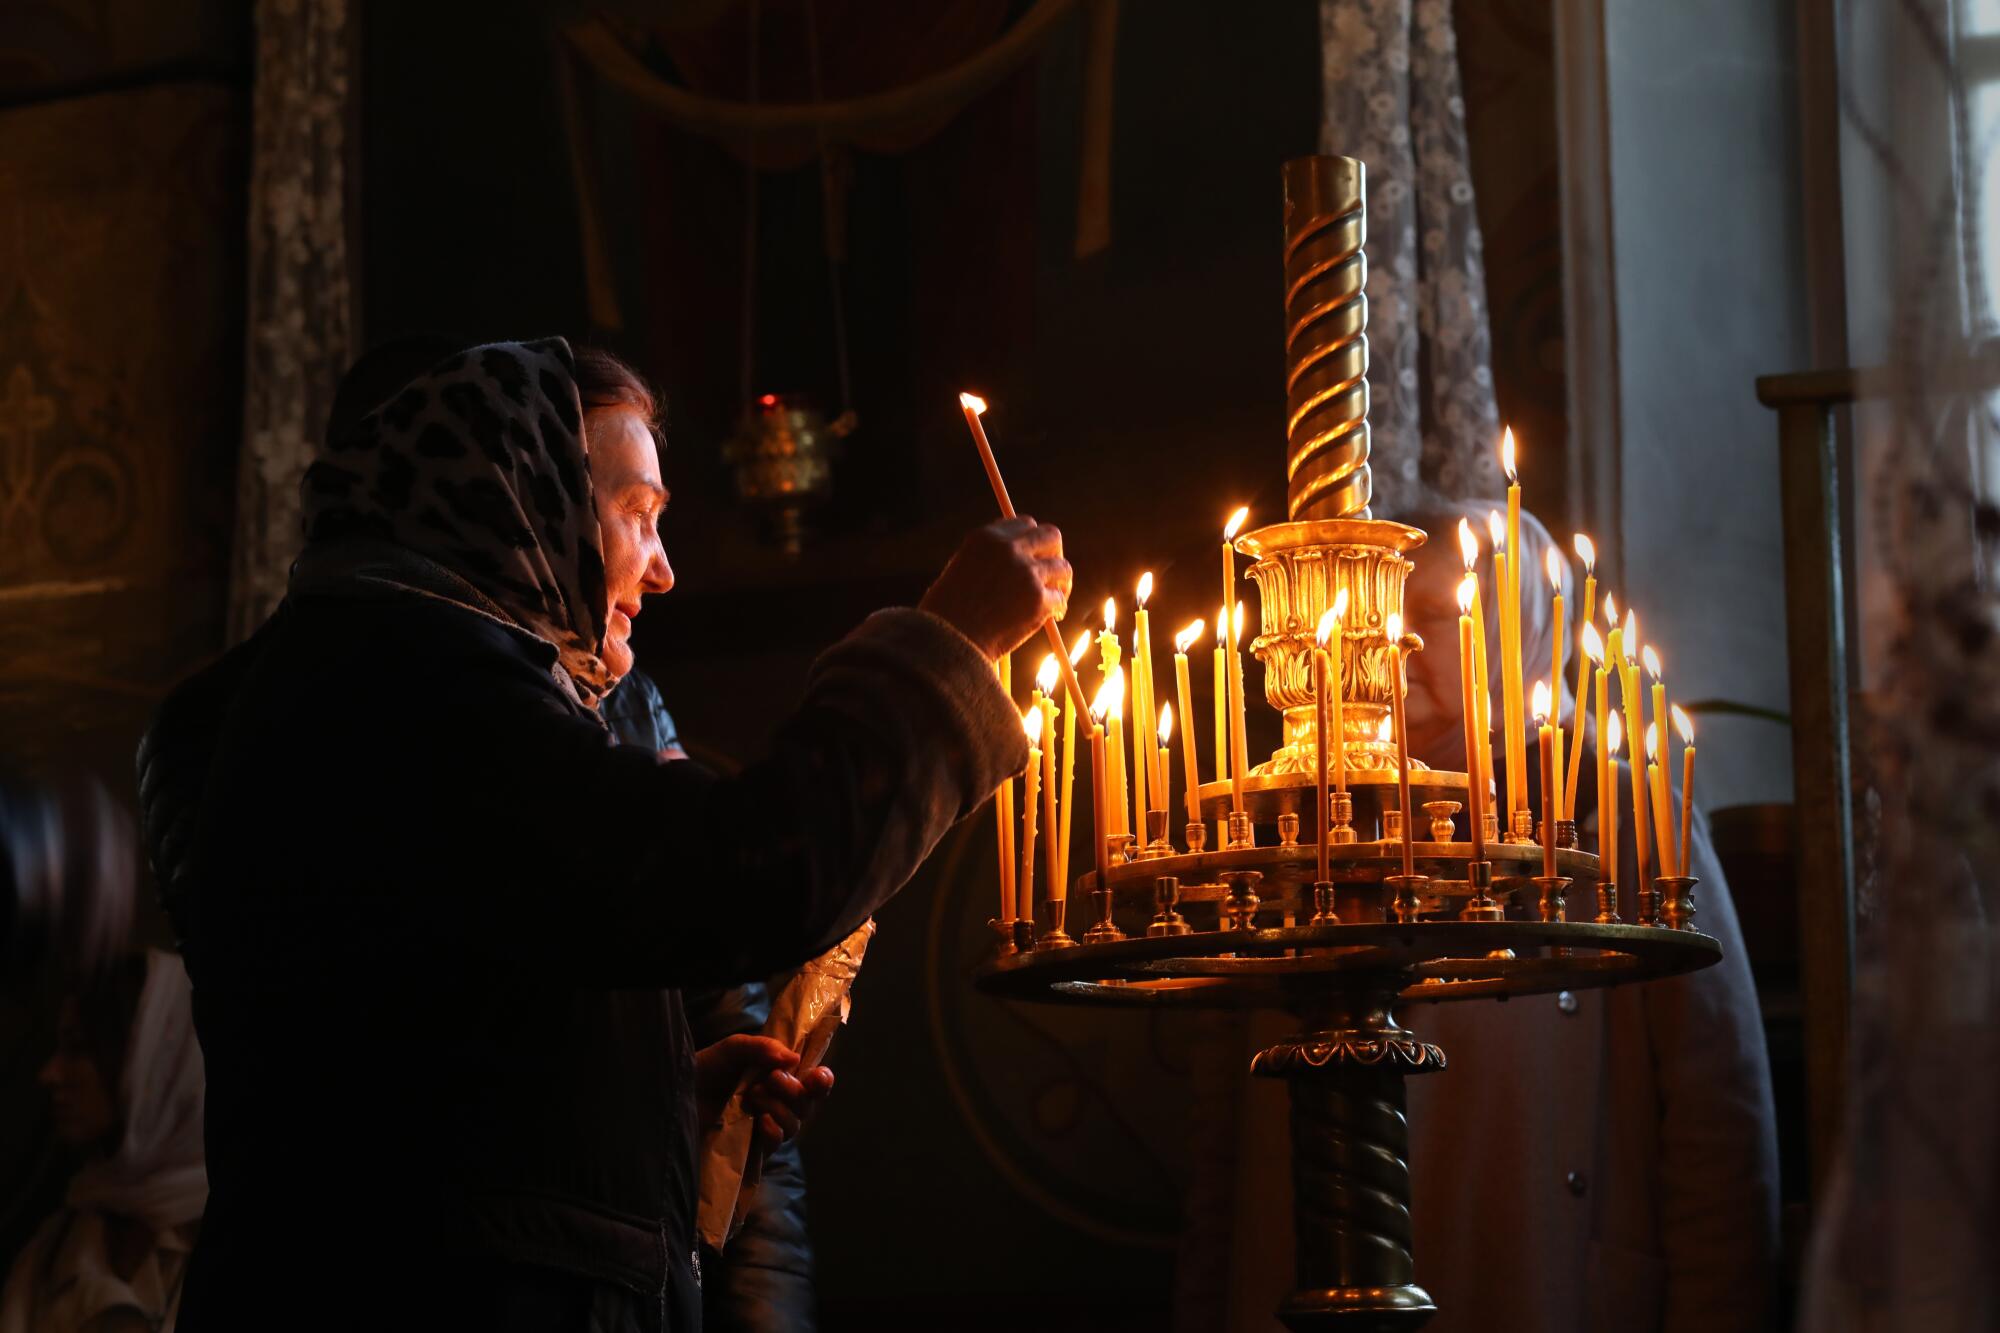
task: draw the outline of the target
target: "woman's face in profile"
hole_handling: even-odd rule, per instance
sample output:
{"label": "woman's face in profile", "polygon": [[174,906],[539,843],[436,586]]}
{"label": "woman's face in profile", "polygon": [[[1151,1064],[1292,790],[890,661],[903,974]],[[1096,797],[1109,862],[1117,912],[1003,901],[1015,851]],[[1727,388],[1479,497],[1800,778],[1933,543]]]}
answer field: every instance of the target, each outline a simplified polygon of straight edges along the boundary
{"label": "woman's face in profile", "polygon": [[89,1047],[75,1000],[65,1000],[58,1021],[56,1049],[38,1073],[38,1080],[49,1093],[54,1131],[60,1140],[71,1147],[86,1148],[108,1142],[115,1128],[116,1113],[107,1081]]}
{"label": "woman's face in profile", "polygon": [[674,581],[658,528],[669,496],[661,480],[657,446],[652,433],[637,411],[620,406],[590,410],[585,419],[585,434],[594,499],[601,532],[609,612],[603,658],[614,678],[623,678],[634,666],[629,636],[645,595],[669,591]]}

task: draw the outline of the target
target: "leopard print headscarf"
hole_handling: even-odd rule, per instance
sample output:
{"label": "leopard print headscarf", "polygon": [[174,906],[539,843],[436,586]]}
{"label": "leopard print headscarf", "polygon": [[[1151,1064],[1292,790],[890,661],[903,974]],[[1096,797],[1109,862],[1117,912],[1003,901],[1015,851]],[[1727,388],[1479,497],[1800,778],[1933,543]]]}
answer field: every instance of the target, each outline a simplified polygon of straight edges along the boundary
{"label": "leopard print headscarf", "polygon": [[601,658],[608,613],[600,530],[594,507],[572,351],[562,338],[475,347],[445,359],[326,445],[303,479],[303,511],[309,549],[355,537],[385,540],[413,551],[462,579],[520,627],[554,645],[583,702],[591,706],[615,683]]}

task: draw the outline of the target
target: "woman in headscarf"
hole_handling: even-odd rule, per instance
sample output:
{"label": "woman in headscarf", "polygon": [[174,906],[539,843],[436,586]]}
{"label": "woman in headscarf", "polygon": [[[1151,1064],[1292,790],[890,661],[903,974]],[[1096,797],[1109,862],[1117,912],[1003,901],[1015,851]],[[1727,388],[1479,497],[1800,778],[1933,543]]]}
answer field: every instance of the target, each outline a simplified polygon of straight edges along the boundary
{"label": "woman in headscarf", "polygon": [[202,1143],[203,1065],[193,1030],[187,976],[178,957],[155,950],[115,967],[61,1007],[56,1048],[37,1078],[48,1093],[57,1137],[87,1158],[70,1182],[63,1206],[45,1221],[12,1264],[0,1302],[0,1333],[123,1333],[174,1328],[185,1265],[208,1195]]}
{"label": "woman in headscarf", "polygon": [[900,888],[945,830],[1026,762],[1018,718],[991,665],[1064,607],[1070,580],[1057,532],[1023,518],[972,534],[917,608],[880,611],[820,658],[768,758],[727,779],[611,740],[593,706],[631,662],[628,634],[644,598],[673,584],[656,525],[666,504],[649,402],[635,376],[556,340],[480,347],[446,356],[331,439],[304,483],[308,540],[283,605],[255,636],[171,698],[140,756],[149,836],[185,944],[209,1075],[210,1209],[188,1273],[184,1329],[271,1319],[331,1325],[629,1329],[699,1328],[699,1267],[692,1236],[696,1127],[743,1077],[759,1076],[782,1129],[795,1125],[807,1095],[769,1044],[739,1037],[732,1061],[696,1060],[674,987],[761,977],[824,951]]}

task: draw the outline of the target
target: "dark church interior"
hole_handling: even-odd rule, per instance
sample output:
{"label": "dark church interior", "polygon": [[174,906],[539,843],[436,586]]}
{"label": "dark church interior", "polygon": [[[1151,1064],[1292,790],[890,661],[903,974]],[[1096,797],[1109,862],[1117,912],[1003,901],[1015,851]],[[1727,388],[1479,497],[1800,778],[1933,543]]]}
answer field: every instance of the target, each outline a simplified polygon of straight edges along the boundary
{"label": "dark church interior", "polygon": [[2000,309],[2000,0],[486,0],[11,0],[0,8],[0,1333],[379,1327],[742,1333],[1804,1330],[2000,1329]]}

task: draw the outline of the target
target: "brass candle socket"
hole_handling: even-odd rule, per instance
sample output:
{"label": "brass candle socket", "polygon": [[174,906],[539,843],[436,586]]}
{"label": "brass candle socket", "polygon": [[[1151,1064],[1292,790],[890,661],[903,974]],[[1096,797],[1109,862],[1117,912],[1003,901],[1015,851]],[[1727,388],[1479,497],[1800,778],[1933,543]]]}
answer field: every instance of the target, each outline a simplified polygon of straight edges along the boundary
{"label": "brass candle socket", "polygon": [[1249,930],[1255,928],[1255,919],[1261,903],[1259,892],[1263,875],[1256,871],[1225,871],[1218,877],[1230,890],[1219,906],[1219,928],[1226,930]]}
{"label": "brass candle socket", "polygon": [[1636,896],[1635,911],[1636,923],[1643,926],[1659,925],[1663,897],[1660,885],[1656,880],[1651,882],[1642,881]]}
{"label": "brass candle socket", "polygon": [[1597,887],[1598,912],[1593,919],[1596,924],[1608,925],[1622,923],[1618,910],[1618,888],[1615,880],[1610,878],[1601,879]]}
{"label": "brass candle socket", "polygon": [[1566,922],[1566,890],[1574,882],[1570,876],[1534,876],[1530,881],[1540,890],[1539,907],[1539,919],[1543,922]]}
{"label": "brass candle socket", "polygon": [[1114,895],[1109,889],[1100,889],[1091,894],[1099,915],[1098,921],[1087,930],[1083,938],[1084,944],[1094,944],[1118,941],[1127,938],[1124,932],[1117,927],[1113,919]]}
{"label": "brass candle socket", "polygon": [[1692,892],[1699,879],[1687,876],[1663,876],[1656,881],[1657,887],[1664,896],[1659,908],[1659,923],[1671,929],[1694,931],[1693,919],[1697,910]]}
{"label": "brass candle socket", "polygon": [[1489,805],[1482,814],[1482,830],[1483,840],[1488,843],[1496,843],[1500,841],[1498,817],[1497,812]]}
{"label": "brass candle socket", "polygon": [[988,921],[987,927],[996,937],[995,958],[1010,957],[1018,952],[1012,921],[995,918]]}
{"label": "brass candle socket", "polygon": [[1230,812],[1228,819],[1228,849],[1251,847],[1255,845],[1255,833],[1250,814],[1246,811]]}
{"label": "brass candle socket", "polygon": [[1286,812],[1279,815],[1278,828],[1281,848],[1295,848],[1298,844],[1298,836],[1300,829],[1300,816],[1294,812]]}
{"label": "brass candle socket", "polygon": [[1492,894],[1493,865],[1488,860],[1468,863],[1467,878],[1471,893],[1458,918],[1465,921],[1502,921],[1505,915],[1505,908]]}
{"label": "brass candle socket", "polygon": [[1331,881],[1316,881],[1313,885],[1314,913],[1308,924],[1314,926],[1339,925],[1341,921],[1335,909],[1335,884]]}
{"label": "brass candle socket", "polygon": [[1031,951],[1035,944],[1035,927],[1032,919],[1018,918],[1011,922],[1011,926],[1014,946],[1017,953],[1025,953]]}
{"label": "brass candle socket", "polygon": [[1154,809],[1147,812],[1148,843],[1136,859],[1154,859],[1175,855],[1176,851],[1167,835],[1168,813],[1163,809]]}
{"label": "brass candle socket", "polygon": [[1387,843],[1398,843],[1402,840],[1403,828],[1402,812],[1398,806],[1388,806],[1382,811],[1381,834],[1379,841]]}
{"label": "brass candle socket", "polygon": [[1352,826],[1353,814],[1353,798],[1350,792],[1336,791],[1330,794],[1330,808],[1331,832],[1327,834],[1329,842],[1334,845],[1353,844],[1358,838]]}
{"label": "brass candle socket", "polygon": [[1577,822],[1572,819],[1561,819],[1556,822],[1557,847],[1561,849],[1574,850],[1579,849]]}
{"label": "brass candle socket", "polygon": [[1455,839],[1454,817],[1463,807],[1461,802],[1446,800],[1436,800],[1423,803],[1422,808],[1429,819],[1430,841],[1449,842]]}
{"label": "brass candle socket", "polygon": [[1126,833],[1108,835],[1106,839],[1109,858],[1112,864],[1125,864],[1137,859],[1134,835]]}
{"label": "brass candle socket", "polygon": [[1194,821],[1186,824],[1184,831],[1188,852],[1192,854],[1205,851],[1207,827],[1204,822]]}
{"label": "brass candle socket", "polygon": [[1075,947],[1076,941],[1065,931],[1067,904],[1067,899],[1047,899],[1041,905],[1043,924],[1036,937],[1036,947],[1043,949],[1054,949]]}
{"label": "brass candle socket", "polygon": [[1503,841],[1518,844],[1531,844],[1536,842],[1534,817],[1531,811],[1524,809],[1513,811],[1508,835]]}
{"label": "brass candle socket", "polygon": [[1423,891],[1430,884],[1430,877],[1416,874],[1408,875],[1399,874],[1385,877],[1384,884],[1392,890],[1392,897],[1389,906],[1395,920],[1403,925],[1417,922],[1420,911]]}
{"label": "brass candle socket", "polygon": [[1155,896],[1156,912],[1145,933],[1150,937],[1188,935],[1192,929],[1177,909],[1180,891],[1179,879],[1174,876],[1158,876],[1155,881]]}

